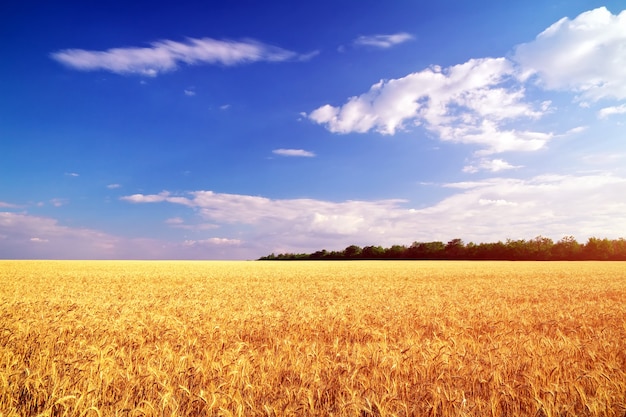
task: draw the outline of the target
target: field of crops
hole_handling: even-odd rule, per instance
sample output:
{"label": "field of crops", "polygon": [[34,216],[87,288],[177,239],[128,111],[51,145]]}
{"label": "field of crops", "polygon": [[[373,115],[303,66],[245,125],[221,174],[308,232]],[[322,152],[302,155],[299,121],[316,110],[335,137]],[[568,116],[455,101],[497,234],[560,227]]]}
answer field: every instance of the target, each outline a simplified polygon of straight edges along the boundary
{"label": "field of crops", "polygon": [[617,262],[403,262],[399,261],[309,262],[216,262],[0,261],[0,416],[192,416],[213,415],[262,416],[626,416],[626,264]]}

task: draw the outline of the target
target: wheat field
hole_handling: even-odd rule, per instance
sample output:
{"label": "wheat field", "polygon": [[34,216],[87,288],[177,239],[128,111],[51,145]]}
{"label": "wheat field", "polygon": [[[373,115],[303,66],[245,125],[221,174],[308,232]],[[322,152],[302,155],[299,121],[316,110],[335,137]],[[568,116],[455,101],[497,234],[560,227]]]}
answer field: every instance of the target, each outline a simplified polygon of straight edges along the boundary
{"label": "wheat field", "polygon": [[625,416],[626,408],[626,264],[617,262],[445,262],[369,261],[335,262],[0,261],[0,416],[378,416]]}

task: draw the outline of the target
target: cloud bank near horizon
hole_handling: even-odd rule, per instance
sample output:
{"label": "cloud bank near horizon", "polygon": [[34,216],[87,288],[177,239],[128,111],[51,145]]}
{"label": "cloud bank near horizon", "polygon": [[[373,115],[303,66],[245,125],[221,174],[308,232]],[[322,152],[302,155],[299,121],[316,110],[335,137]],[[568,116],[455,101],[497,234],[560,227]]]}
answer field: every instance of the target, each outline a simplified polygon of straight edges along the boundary
{"label": "cloud bank near horizon", "polygon": [[134,194],[120,197],[122,201],[133,204],[170,204],[190,210],[186,216],[162,219],[168,226],[198,236],[167,242],[152,238],[127,238],[85,228],[74,228],[62,225],[56,219],[9,211],[0,212],[0,253],[7,257],[14,253],[31,253],[33,258],[122,259],[142,258],[149,259],[252,259],[274,252],[308,252],[320,249],[342,249],[351,244],[388,246],[423,241],[463,239],[467,242],[493,242],[508,239],[529,239],[540,234],[557,240],[571,234],[582,241],[592,236],[614,238],[624,237],[614,225],[626,223],[626,178],[607,173],[580,175],[541,175],[526,180],[500,177],[470,182],[458,182],[427,186],[449,190],[449,196],[428,207],[409,207],[407,200],[395,199],[367,201],[351,200],[337,202],[312,199],[274,199],[258,196],[198,191],[179,194],[166,191],[156,194]]}
{"label": "cloud bank near horizon", "polygon": [[[123,201],[137,204],[146,203],[169,203],[188,207],[193,215],[224,228],[247,230],[246,226],[252,226],[253,232],[246,238],[238,237],[243,245],[255,244],[261,252],[286,252],[341,248],[350,244],[369,245],[409,244],[414,241],[447,240],[458,237],[479,242],[499,241],[508,238],[531,238],[539,234],[557,239],[572,234],[574,230],[580,231],[579,238],[597,236],[617,238],[614,224],[626,221],[626,178],[605,173],[584,175],[542,175],[527,180],[498,177],[470,183],[466,182],[442,184],[443,189],[451,190],[452,195],[429,207],[414,208],[409,206],[407,201],[399,199],[364,201],[355,200],[336,202],[311,199],[271,199],[266,197],[198,191],[178,195],[165,191],[158,194],[136,194],[122,197]],[[611,196],[615,202],[609,206],[603,203]],[[625,197],[615,200],[619,194]]]}

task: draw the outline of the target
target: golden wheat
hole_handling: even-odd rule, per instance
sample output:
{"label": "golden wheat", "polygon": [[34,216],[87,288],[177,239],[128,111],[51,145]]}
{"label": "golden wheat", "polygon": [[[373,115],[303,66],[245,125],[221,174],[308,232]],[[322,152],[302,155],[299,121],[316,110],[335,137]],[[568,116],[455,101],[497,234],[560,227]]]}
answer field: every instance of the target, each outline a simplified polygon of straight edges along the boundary
{"label": "golden wheat", "polygon": [[624,416],[626,409],[626,267],[623,263],[423,262],[366,261],[352,262],[214,262],[0,261],[0,416],[185,416],[198,415],[281,416],[286,415],[383,416]]}

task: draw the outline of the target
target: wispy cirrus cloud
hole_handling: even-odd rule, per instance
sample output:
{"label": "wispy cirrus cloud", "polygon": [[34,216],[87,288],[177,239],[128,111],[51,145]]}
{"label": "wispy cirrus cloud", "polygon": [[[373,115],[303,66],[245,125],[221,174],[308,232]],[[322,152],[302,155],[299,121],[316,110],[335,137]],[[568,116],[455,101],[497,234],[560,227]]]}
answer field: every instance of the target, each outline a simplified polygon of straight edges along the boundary
{"label": "wispy cirrus cloud", "polygon": [[169,225],[176,226],[184,224],[184,220],[180,217],[172,217],[174,218],[169,218],[165,220],[165,223]]}
{"label": "wispy cirrus cloud", "polygon": [[379,48],[386,49],[391,47],[414,39],[414,36],[408,33],[404,32],[393,34],[383,34],[360,36],[352,42],[357,46],[367,46]]}
{"label": "wispy cirrus cloud", "polygon": [[587,164],[596,165],[600,166],[605,167],[612,164],[618,163],[622,160],[626,160],[626,153],[622,152],[602,152],[600,153],[594,153],[586,154],[581,157],[581,161]]}
{"label": "wispy cirrus cloud", "polygon": [[189,230],[198,231],[202,231],[214,229],[219,228],[219,226],[215,224],[209,223],[196,223],[190,224],[185,222],[185,220],[180,217],[175,217],[171,218],[165,219],[165,223],[174,228]]}
{"label": "wispy cirrus cloud", "polygon": [[271,152],[277,155],[291,157],[315,157],[316,155],[315,153],[308,151],[300,149],[284,149],[280,148],[282,149],[276,149]]}
{"label": "wispy cirrus cloud", "polygon": [[263,61],[274,62],[308,59],[308,55],[300,55],[295,52],[253,40],[236,41],[207,38],[188,38],[183,42],[168,40],[162,40],[152,43],[147,47],[136,47],[114,48],[103,51],[78,49],[65,49],[50,54],[51,58],[73,69],[84,71],[104,70],[119,74],[137,74],[147,76],[155,76],[170,71],[176,70],[180,64],[194,65],[207,64],[230,66]]}
{"label": "wispy cirrus cloud", "polygon": [[207,245],[212,246],[226,246],[239,245],[243,242],[239,239],[235,239],[212,237],[214,238],[210,238],[201,240],[185,240],[183,243],[184,246],[203,246]]}
{"label": "wispy cirrus cloud", "polygon": [[69,199],[63,198],[54,198],[50,200],[50,203],[55,207],[60,207],[69,204]]}

